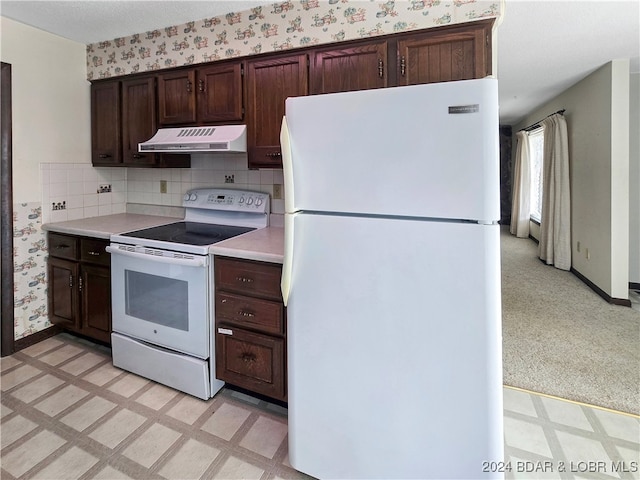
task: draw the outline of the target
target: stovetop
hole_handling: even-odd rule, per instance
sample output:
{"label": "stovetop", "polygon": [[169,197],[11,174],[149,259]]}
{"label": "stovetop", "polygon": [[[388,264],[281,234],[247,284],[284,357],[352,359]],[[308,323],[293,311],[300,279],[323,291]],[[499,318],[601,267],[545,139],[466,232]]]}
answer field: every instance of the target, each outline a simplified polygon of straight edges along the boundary
{"label": "stovetop", "polygon": [[145,239],[180,244],[199,246],[211,245],[224,240],[255,230],[255,228],[212,224],[183,221],[166,225],[158,226],[125,233],[120,236],[141,239]]}

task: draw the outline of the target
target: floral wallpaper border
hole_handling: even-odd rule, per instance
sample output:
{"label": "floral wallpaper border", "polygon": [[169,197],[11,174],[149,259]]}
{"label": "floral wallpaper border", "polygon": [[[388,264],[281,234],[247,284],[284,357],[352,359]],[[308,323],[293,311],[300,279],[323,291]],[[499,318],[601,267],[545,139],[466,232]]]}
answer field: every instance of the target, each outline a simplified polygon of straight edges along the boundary
{"label": "floral wallpaper border", "polygon": [[229,13],[223,16],[208,18],[87,45],[87,78],[91,80],[227,59],[244,56],[426,28],[500,16],[502,0],[390,0],[386,1],[362,0],[289,0],[255,7],[247,11]]}

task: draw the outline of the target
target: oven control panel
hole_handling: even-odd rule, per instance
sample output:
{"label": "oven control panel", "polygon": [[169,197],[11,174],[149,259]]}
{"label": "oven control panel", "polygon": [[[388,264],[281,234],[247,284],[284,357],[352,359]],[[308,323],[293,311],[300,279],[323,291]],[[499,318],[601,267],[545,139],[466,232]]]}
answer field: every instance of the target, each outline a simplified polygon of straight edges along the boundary
{"label": "oven control panel", "polygon": [[203,188],[198,188],[187,191],[183,198],[183,206],[188,207],[215,210],[238,211],[245,211],[259,213],[269,213],[269,193],[252,191],[227,189]]}

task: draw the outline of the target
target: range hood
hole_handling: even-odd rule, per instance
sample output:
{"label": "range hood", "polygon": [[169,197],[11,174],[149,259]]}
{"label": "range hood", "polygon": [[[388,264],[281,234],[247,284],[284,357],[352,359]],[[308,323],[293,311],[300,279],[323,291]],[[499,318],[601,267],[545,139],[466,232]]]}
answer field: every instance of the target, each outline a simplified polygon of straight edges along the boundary
{"label": "range hood", "polygon": [[246,125],[226,125],[222,126],[188,127],[159,129],[155,135],[147,141],[139,144],[138,152],[152,152],[183,153],[187,154],[201,152],[246,152]]}

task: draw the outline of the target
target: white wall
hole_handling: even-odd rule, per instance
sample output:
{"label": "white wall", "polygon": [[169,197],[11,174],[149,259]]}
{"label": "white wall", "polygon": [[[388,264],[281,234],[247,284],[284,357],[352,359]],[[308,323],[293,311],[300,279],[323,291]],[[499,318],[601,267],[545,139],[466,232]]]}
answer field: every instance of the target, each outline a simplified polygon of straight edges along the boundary
{"label": "white wall", "polygon": [[640,285],[640,73],[632,73],[630,76],[630,120],[629,173],[630,182],[629,211],[630,215],[629,224],[630,233],[629,240],[630,249],[629,256],[629,281]]}
{"label": "white wall", "polygon": [[43,162],[90,163],[90,85],[86,78],[86,45],[68,40],[25,25],[0,16],[1,46],[1,60],[12,65],[13,180],[14,203],[41,202],[39,163]]}
{"label": "white wall", "polygon": [[[613,298],[628,299],[629,261],[629,60],[623,59],[609,62],[543,106],[530,114],[512,129],[514,133],[560,109],[566,109],[565,115],[568,126],[571,183],[572,249],[572,267]],[[581,242],[581,252],[577,251],[577,241]],[[591,258],[586,258],[587,248]]]}

